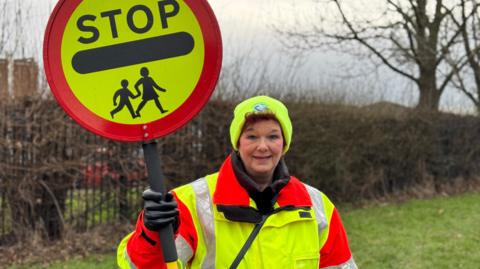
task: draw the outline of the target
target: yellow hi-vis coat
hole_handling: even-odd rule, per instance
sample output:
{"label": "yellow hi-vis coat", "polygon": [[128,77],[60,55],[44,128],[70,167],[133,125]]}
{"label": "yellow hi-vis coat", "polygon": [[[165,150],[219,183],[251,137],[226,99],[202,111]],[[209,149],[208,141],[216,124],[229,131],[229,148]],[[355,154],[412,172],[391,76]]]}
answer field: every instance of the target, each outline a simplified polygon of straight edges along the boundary
{"label": "yellow hi-vis coat", "polygon": [[[267,218],[237,268],[340,268],[344,269],[357,268],[351,254],[345,232],[338,213],[329,199],[318,190],[301,182],[292,176],[286,186],[281,189],[272,213],[263,217],[256,209],[255,203],[237,181],[229,157],[222,166],[219,172],[172,190],[180,207],[180,224],[175,241],[179,259],[178,264],[183,268],[229,268],[254,228],[255,224]],[[166,268],[160,246],[158,232],[149,231],[143,224],[143,214],[140,214],[135,231],[123,239],[118,249],[118,263],[121,269],[134,268],[143,269]]]}

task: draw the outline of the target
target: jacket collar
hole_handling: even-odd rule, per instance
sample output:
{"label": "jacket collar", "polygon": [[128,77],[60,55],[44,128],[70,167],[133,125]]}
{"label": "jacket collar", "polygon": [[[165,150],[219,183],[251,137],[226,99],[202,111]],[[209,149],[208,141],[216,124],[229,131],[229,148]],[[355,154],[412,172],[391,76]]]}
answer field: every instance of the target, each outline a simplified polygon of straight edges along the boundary
{"label": "jacket collar", "polygon": [[[232,160],[232,155],[228,156],[220,168],[215,191],[213,197],[213,203],[217,205],[250,207],[250,197],[248,191],[240,183],[234,171],[234,163]],[[304,184],[300,182],[296,177],[288,176],[286,183],[279,191],[277,202],[280,207],[288,206],[303,207],[311,207],[312,203]]]}
{"label": "jacket collar", "polygon": [[290,176],[288,172],[288,169],[282,157],[279,162],[275,168],[273,174],[273,182],[262,191],[258,185],[247,173],[244,165],[238,153],[235,152],[230,155],[232,167],[237,180],[242,187],[247,191],[250,197],[254,198],[260,196],[265,196],[268,192],[271,195],[275,195],[287,184],[290,179]]}

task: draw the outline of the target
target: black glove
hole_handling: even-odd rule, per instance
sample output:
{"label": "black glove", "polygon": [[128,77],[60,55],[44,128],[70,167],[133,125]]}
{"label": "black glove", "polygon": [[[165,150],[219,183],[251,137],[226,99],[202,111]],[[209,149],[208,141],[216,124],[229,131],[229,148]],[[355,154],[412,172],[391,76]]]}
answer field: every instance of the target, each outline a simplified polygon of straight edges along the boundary
{"label": "black glove", "polygon": [[164,227],[168,225],[172,224],[175,232],[178,228],[179,223],[178,218],[179,213],[176,201],[171,193],[167,193],[165,196],[165,200],[162,200],[163,196],[160,192],[156,192],[150,189],[148,189],[143,192],[142,196],[144,200],[144,217],[143,219],[145,227],[152,231],[157,231]]}

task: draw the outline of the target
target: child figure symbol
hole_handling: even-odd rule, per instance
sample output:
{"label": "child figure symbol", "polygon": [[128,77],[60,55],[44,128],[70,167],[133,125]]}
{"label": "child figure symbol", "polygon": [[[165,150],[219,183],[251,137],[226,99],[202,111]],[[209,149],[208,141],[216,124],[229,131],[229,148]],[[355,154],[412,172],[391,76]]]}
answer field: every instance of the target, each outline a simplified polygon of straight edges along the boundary
{"label": "child figure symbol", "polygon": [[[124,79],[121,82],[121,84],[122,88],[116,91],[113,97],[113,102],[116,107],[116,108],[111,111],[110,114],[113,120],[115,114],[119,112],[126,106],[130,113],[132,117],[133,118],[140,117],[134,112],[130,99],[134,99],[140,96],[140,92],[137,91],[137,95],[133,95],[131,91],[128,88],[128,80]],[[120,99],[118,105],[117,107],[117,99]]]}
{"label": "child figure symbol", "polygon": [[161,88],[149,75],[149,71],[146,67],[142,67],[140,71],[142,78],[139,79],[134,86],[137,92],[137,95],[140,95],[140,91],[139,86],[143,86],[143,90],[142,101],[138,106],[136,110],[136,116],[140,117],[140,112],[143,108],[147,102],[153,100],[159,110],[162,114],[169,111],[163,108],[159,100],[159,97],[155,89],[162,92],[166,92],[166,89]]}

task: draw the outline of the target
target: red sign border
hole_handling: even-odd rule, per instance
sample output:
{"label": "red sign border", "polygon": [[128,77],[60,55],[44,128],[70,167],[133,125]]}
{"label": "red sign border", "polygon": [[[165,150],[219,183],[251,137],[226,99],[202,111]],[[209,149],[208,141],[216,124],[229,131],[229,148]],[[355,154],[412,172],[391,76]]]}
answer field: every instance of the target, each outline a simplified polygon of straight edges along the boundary
{"label": "red sign border", "polygon": [[219,26],[212,9],[206,0],[184,0],[195,15],[199,23],[204,38],[205,60],[199,80],[192,93],[182,105],[170,114],[158,120],[141,124],[124,124],[112,122],[104,119],[95,114],[85,107],[75,96],[67,81],[62,68],[61,57],[61,43],[66,25],[71,15],[83,0],[61,0],[56,6],[50,17],[45,33],[43,52],[44,66],[47,80],[57,101],[67,114],[83,127],[96,134],[110,139],[127,142],[146,141],[165,136],[180,128],[196,116],[208,101],[215,88],[220,73],[222,60],[222,41]]}

